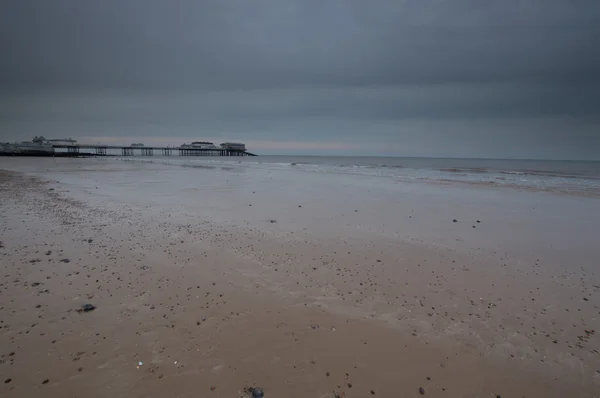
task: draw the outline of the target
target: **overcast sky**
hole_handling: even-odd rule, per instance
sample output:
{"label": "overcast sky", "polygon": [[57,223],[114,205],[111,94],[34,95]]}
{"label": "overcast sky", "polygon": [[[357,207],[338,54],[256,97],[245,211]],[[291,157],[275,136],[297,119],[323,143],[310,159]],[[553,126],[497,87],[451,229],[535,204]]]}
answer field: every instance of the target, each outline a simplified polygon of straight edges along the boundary
{"label": "overcast sky", "polygon": [[85,142],[167,144],[176,145],[194,140],[243,141],[257,153],[352,154],[430,156],[600,159],[600,0],[252,0],[8,0],[0,2],[0,141],[25,140],[41,134],[47,137],[71,136]]}

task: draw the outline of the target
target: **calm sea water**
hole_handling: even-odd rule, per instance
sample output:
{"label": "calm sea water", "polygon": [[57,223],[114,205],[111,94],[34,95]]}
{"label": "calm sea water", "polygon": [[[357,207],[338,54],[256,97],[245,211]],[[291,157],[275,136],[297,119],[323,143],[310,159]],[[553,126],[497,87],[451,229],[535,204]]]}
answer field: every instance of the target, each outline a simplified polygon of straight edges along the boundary
{"label": "calm sea water", "polygon": [[576,177],[585,177],[600,178],[600,161],[563,161],[529,160],[491,159],[479,159],[471,158],[467,159],[453,158],[414,158],[392,157],[326,156],[261,156],[257,157],[233,158],[217,158],[220,160],[249,163],[271,163],[293,165],[325,165],[341,167],[400,168],[419,170],[434,170],[446,172],[473,172],[477,173],[492,172],[514,172],[522,174],[541,175],[560,175]]}
{"label": "calm sea water", "polygon": [[567,161],[487,159],[428,158],[376,157],[314,156],[268,156],[246,157],[189,157],[169,156],[137,157],[119,157],[120,159],[136,161],[149,161],[182,166],[233,165],[240,167],[293,170],[318,173],[341,173],[394,179],[404,181],[416,181],[446,183],[457,182],[473,184],[487,184],[491,186],[504,186],[508,187],[583,194],[600,195],[600,161]]}

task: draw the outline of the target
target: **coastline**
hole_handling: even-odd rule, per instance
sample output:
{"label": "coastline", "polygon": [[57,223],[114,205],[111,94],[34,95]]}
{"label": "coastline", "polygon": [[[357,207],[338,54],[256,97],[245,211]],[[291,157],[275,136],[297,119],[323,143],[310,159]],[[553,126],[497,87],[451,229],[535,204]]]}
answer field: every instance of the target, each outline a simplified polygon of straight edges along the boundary
{"label": "coastline", "polygon": [[[69,393],[90,397],[111,395],[238,396],[245,387],[264,387],[266,396],[333,397],[333,390],[351,396],[418,396],[421,386],[428,396],[594,396],[600,381],[597,334],[584,332],[598,329],[598,277],[590,267],[564,268],[517,256],[518,251],[495,255],[479,241],[465,242],[424,235],[409,239],[377,225],[369,211],[350,198],[339,198],[340,208],[358,210],[331,221],[331,211],[320,212],[316,206],[328,206],[328,201],[313,203],[297,191],[287,211],[274,205],[287,202],[271,191],[252,201],[212,185],[197,204],[157,198],[132,198],[122,187],[144,193],[141,184],[133,185],[111,169],[82,177],[70,175],[62,183],[52,179],[57,172],[42,170],[31,173],[0,172],[3,296],[1,340],[2,377],[12,380],[1,387],[7,396],[62,395]],[[273,189],[273,173],[252,176],[248,170],[238,172],[258,183],[249,187],[229,170],[203,169],[209,178],[222,177],[244,189],[266,190]],[[242,217],[239,212],[229,215],[218,208],[218,201],[228,200],[224,208],[254,207],[255,214]],[[82,314],[75,312],[86,301],[98,309]],[[149,173],[171,176],[169,168],[144,170]],[[408,229],[430,229],[425,220],[423,226],[408,224]],[[458,228],[453,222],[435,233],[448,234],[444,228]],[[595,250],[582,254],[594,262]],[[117,196],[106,196],[111,186]],[[292,207],[305,213],[291,215]],[[262,213],[262,201],[270,213]]]}

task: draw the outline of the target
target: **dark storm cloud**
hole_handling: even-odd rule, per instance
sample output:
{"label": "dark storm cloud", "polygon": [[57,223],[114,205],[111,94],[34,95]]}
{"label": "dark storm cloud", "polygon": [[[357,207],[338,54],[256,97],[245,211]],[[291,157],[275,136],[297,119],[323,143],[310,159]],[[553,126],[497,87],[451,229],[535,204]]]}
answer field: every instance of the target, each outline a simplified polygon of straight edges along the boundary
{"label": "dark storm cloud", "polygon": [[599,80],[600,58],[596,41],[600,33],[600,7],[597,1],[533,0],[476,1],[472,0],[435,1],[289,0],[237,1],[90,0],[18,0],[4,3],[0,27],[3,39],[2,81],[4,85],[33,85],[101,87],[264,87],[320,84],[413,84],[455,82],[525,81],[573,83]]}
{"label": "dark storm cloud", "polygon": [[420,155],[552,157],[598,158],[600,145],[600,53],[597,49],[600,32],[600,2],[556,0],[449,0],[327,0],[209,0],[48,0],[4,1],[0,7],[0,140],[24,138],[37,134],[114,139],[118,137],[139,137],[156,140],[226,136],[233,139],[261,141],[265,148],[304,148],[347,148],[336,143],[369,144],[375,153]]}

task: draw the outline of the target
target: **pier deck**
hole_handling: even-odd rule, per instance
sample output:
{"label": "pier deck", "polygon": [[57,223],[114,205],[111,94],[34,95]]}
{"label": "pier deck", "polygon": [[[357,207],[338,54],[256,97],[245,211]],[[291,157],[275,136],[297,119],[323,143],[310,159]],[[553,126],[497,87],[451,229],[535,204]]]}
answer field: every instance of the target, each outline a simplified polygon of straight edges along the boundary
{"label": "pier deck", "polygon": [[68,153],[75,155],[81,153],[81,150],[90,150],[94,152],[85,154],[93,154],[101,156],[106,156],[109,149],[116,150],[120,150],[122,156],[154,156],[155,152],[163,156],[171,156],[175,154],[182,156],[258,156],[254,154],[243,150],[217,148],[217,149],[169,147],[144,147],[92,145],[72,145],[59,144],[53,145],[54,149],[66,149]]}

